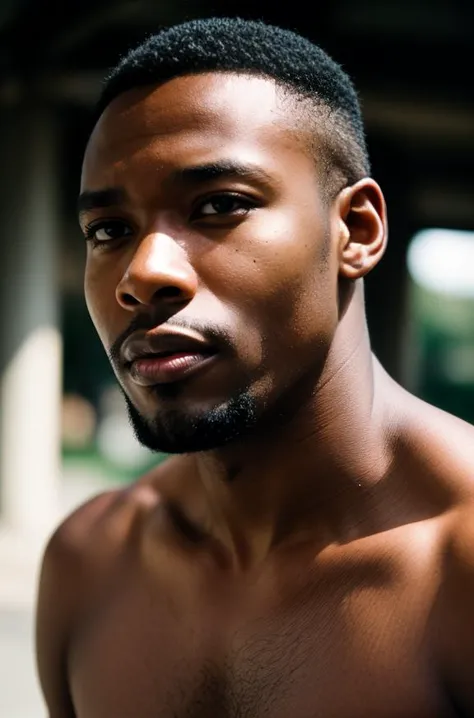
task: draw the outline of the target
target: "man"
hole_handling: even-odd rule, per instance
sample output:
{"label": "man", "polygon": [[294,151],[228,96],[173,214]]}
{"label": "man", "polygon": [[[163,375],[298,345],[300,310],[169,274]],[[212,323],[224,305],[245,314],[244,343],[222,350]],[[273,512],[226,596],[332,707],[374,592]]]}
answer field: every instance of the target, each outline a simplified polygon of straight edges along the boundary
{"label": "man", "polygon": [[45,554],[38,605],[37,632],[39,674],[51,718],[261,718],[427,718],[474,715],[474,428],[410,396],[386,374],[371,353],[364,312],[363,279],[382,257],[387,237],[383,193],[370,174],[357,97],[349,79],[321,50],[297,35],[258,23],[223,19],[191,22],[156,35],[125,57],[109,77],[85,154],[79,209],[87,247],[85,290],[89,311],[121,385],[136,434],[145,446],[176,455],[126,489],[97,496],[67,519],[52,536]]}

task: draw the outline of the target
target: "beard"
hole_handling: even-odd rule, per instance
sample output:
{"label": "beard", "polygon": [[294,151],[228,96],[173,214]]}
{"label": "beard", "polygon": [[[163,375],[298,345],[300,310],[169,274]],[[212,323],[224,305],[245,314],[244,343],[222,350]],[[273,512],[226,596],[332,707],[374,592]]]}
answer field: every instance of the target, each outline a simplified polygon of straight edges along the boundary
{"label": "beard", "polygon": [[[147,330],[153,328],[158,323],[152,318],[140,314],[131,322],[129,326],[114,342],[108,351],[109,359],[118,379],[118,384],[125,400],[129,421],[138,442],[153,452],[176,454],[206,451],[221,447],[245,435],[256,426],[258,419],[258,403],[249,391],[249,383],[244,383],[240,390],[231,398],[210,409],[191,412],[186,410],[186,400],[180,402],[182,408],[164,408],[151,419],[142,415],[129,398],[120,381],[118,368],[121,363],[121,348],[125,340],[137,330]],[[190,322],[183,318],[173,317],[172,321],[167,322],[167,326],[194,330],[199,333],[218,349],[232,354],[234,350],[231,337],[225,331],[196,321]],[[157,397],[162,401],[179,399],[181,389],[179,383],[160,386],[156,391]]]}
{"label": "beard", "polygon": [[153,452],[162,452],[172,454],[180,454],[206,451],[218,448],[240,438],[249,432],[256,426],[258,418],[257,402],[247,389],[224,403],[200,413],[191,414],[183,410],[175,409],[163,410],[150,420],[142,416],[122,389],[125,399],[129,420],[135,436],[139,443]]}

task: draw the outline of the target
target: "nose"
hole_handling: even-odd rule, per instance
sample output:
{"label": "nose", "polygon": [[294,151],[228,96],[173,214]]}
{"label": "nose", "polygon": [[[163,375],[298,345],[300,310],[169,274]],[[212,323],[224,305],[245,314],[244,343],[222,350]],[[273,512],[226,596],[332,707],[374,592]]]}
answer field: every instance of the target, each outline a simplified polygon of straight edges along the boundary
{"label": "nose", "polygon": [[197,276],[184,251],[173,238],[164,233],[156,232],[148,235],[142,239],[116,288],[116,297],[118,302],[123,308],[133,311],[139,306],[163,303],[172,305],[189,303],[195,295],[197,290]]}

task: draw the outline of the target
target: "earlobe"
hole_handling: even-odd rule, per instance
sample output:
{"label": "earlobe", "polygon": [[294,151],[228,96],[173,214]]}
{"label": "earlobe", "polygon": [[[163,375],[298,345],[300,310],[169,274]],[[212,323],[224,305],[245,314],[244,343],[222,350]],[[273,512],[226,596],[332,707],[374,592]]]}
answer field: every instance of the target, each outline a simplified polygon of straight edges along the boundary
{"label": "earlobe", "polygon": [[365,178],[341,192],[339,207],[339,217],[341,225],[340,238],[340,258],[339,269],[341,276],[354,280],[363,277],[371,271],[381,259],[385,251],[387,238],[387,228],[385,204],[384,198],[380,188],[376,182],[370,178]]}

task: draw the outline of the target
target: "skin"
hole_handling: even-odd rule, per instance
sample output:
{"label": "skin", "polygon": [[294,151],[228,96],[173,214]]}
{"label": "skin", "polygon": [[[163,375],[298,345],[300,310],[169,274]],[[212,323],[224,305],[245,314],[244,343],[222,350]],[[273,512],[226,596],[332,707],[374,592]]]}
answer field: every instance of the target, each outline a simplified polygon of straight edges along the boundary
{"label": "skin", "polygon": [[[118,359],[113,365],[124,392],[145,421],[181,415],[200,417],[246,388],[258,415],[252,429],[221,447],[173,457],[129,487],[97,496],[65,520],[52,537],[45,552],[38,603],[37,636],[39,673],[50,718],[202,718],[251,715],[278,718],[427,718],[474,715],[474,428],[408,394],[387,375],[372,354],[364,315],[363,278],[381,259],[387,242],[383,192],[369,177],[326,200],[318,168],[272,80],[239,75],[205,74],[178,78],[157,87],[124,93],[106,109],[87,146],[82,179],[83,192],[122,187],[126,195],[119,204],[91,209],[81,215],[81,225],[120,220],[121,235],[106,247],[88,245],[85,291],[90,313],[107,352],[138,317],[148,328],[210,325],[228,341],[215,362],[169,391],[139,386]],[[256,165],[268,178],[221,176],[205,182],[170,181],[179,169],[222,160]],[[226,205],[205,203],[226,192],[241,194],[252,206]]]}

